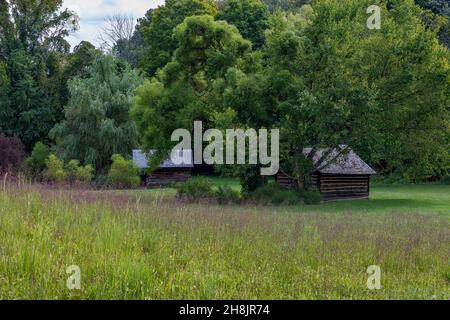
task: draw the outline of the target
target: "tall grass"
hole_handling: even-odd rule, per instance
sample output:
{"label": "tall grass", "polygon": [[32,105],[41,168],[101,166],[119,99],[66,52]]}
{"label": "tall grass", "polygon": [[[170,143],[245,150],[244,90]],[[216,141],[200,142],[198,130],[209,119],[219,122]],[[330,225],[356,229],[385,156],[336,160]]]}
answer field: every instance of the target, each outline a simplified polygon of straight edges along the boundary
{"label": "tall grass", "polygon": [[[276,208],[189,205],[175,204],[157,197],[143,201],[140,197],[132,197],[109,192],[69,191],[47,190],[23,185],[19,188],[7,184],[0,193],[0,299],[359,299],[450,299],[450,271],[449,266],[450,232],[448,219],[441,216],[415,214],[411,211],[400,214],[368,215],[359,212],[336,214],[279,212]],[[81,269],[81,290],[69,290],[66,286],[66,267],[77,264]],[[366,270],[369,265],[380,265],[382,289],[371,291],[366,287],[367,277]]]}

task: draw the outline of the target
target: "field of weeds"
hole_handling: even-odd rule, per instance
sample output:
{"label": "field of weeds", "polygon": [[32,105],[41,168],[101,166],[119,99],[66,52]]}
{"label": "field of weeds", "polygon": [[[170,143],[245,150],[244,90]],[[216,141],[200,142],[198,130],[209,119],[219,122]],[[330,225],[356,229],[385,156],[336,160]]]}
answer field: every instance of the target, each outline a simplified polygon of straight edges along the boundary
{"label": "field of weeds", "polygon": [[[143,190],[136,193],[103,192],[49,189],[36,186],[18,186],[4,185],[0,192],[0,299],[450,299],[450,270],[449,265],[450,229],[448,216],[438,211],[425,214],[421,211],[398,209],[392,212],[375,207],[384,214],[367,212],[367,205],[338,203],[312,207],[292,208],[238,206],[192,205],[179,203],[172,199],[154,194],[143,197]],[[68,290],[66,283],[71,274],[66,273],[68,266],[79,266],[81,273],[81,290]],[[369,290],[367,268],[372,265],[381,267],[381,290]],[[449,190],[443,187],[432,187],[445,193]],[[386,200],[391,200],[393,193],[386,193]]]}

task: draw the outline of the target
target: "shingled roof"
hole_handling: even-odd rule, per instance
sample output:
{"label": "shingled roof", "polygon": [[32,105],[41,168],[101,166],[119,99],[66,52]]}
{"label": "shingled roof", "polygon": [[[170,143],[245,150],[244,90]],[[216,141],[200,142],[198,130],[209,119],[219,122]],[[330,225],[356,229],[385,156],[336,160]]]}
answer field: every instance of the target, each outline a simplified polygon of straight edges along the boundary
{"label": "shingled roof", "polygon": [[[312,159],[314,164],[319,166],[315,171],[324,174],[360,175],[375,175],[376,171],[374,170],[366,163],[350,148],[344,145],[343,145],[333,150],[327,155],[330,149],[320,149],[316,151]],[[305,148],[303,152],[305,156],[309,155],[313,148]],[[326,158],[320,165],[319,162],[325,154]]]}
{"label": "shingled roof", "polygon": [[[188,163],[182,164],[175,164],[170,158],[164,161],[159,167],[161,169],[166,169],[189,168],[193,168],[193,161],[192,150],[180,150],[180,158],[184,155],[190,158],[192,160]],[[151,150],[146,154],[141,150],[135,149],[137,150],[133,150],[133,161],[136,166],[141,169],[145,169],[149,168],[148,159],[157,151]]]}

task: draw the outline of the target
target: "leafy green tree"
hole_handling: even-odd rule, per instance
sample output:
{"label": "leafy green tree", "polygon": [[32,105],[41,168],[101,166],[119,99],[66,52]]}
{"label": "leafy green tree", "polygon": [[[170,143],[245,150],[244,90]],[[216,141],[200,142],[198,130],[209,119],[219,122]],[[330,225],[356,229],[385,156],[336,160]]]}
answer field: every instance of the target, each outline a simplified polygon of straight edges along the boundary
{"label": "leafy green tree", "polygon": [[174,52],[177,47],[177,42],[173,35],[173,30],[189,16],[209,14],[214,16],[217,12],[216,6],[213,0],[167,0],[164,6],[160,6],[152,12],[150,25],[147,25],[142,28],[146,47],[146,53],[143,60],[140,64],[141,68],[146,71],[149,76],[154,76],[157,70],[165,66],[172,58]]}
{"label": "leafy green tree", "polygon": [[124,159],[120,154],[116,154],[111,157],[112,164],[108,174],[112,182],[115,187],[120,189],[127,188],[134,188],[138,187],[140,183],[139,170],[134,164],[133,161]]}
{"label": "leafy green tree", "polygon": [[223,20],[237,27],[243,37],[249,40],[253,43],[254,48],[261,48],[264,44],[265,40],[264,33],[268,26],[269,11],[266,5],[260,0],[229,0],[225,1],[222,9],[216,19]]}
{"label": "leafy green tree", "polygon": [[254,95],[253,99],[266,99],[272,97],[282,136],[282,156],[286,171],[302,186],[308,184],[308,158],[301,157],[304,147],[312,147],[314,152],[317,148],[336,147],[341,144],[351,145],[383,173],[397,173],[411,180],[418,180],[440,174],[448,162],[449,65],[449,51],[438,43],[436,33],[422,25],[422,12],[410,1],[392,1],[389,11],[381,1],[383,21],[382,30],[369,30],[366,26],[367,15],[364,9],[374,2],[362,0],[351,0],[344,3],[336,0],[316,0],[313,7],[305,7],[296,15],[275,14],[271,21],[271,29],[267,37],[267,48],[268,66],[264,67],[263,78],[262,98]]}
{"label": "leafy green tree", "polygon": [[24,146],[20,140],[16,137],[10,137],[3,135],[5,134],[0,133],[0,173],[8,172],[11,171],[15,173],[21,168],[23,160],[25,155]]}
{"label": "leafy green tree", "polygon": [[63,114],[64,96],[60,90],[65,83],[63,70],[64,64],[64,57],[69,51],[70,47],[65,37],[77,27],[77,18],[73,13],[67,10],[62,10],[62,0],[45,0],[41,1],[23,0],[16,0],[12,1],[0,0],[0,129],[10,135],[16,135],[23,141],[29,151],[37,141],[47,141],[50,129],[61,119]]}
{"label": "leafy green tree", "polygon": [[212,16],[205,15],[186,18],[184,22],[175,29],[174,36],[178,43],[178,47],[174,54],[173,60],[164,67],[158,76],[146,81],[137,91],[132,113],[140,131],[145,149],[158,149],[158,154],[151,158],[156,166],[165,157],[173,144],[170,140],[173,130],[180,128],[192,129],[194,120],[204,120],[207,126],[215,110],[215,101],[214,87],[220,85],[229,68],[240,66],[244,68],[250,66],[251,56],[251,43],[241,37],[237,29],[223,21],[215,21]]}
{"label": "leafy green tree", "polygon": [[[396,173],[412,181],[442,175],[448,166],[448,144],[449,78],[449,52],[438,43],[435,30],[427,29],[422,23],[422,12],[409,1],[397,1],[388,9],[380,2],[382,8],[383,26],[381,30],[369,30],[366,26],[367,16],[365,9],[373,2],[362,0],[351,0],[344,3],[337,0],[317,0],[313,6],[304,6],[295,14],[279,12],[272,15],[266,41],[264,67],[255,72],[244,72],[234,69],[229,70],[221,86],[215,87],[225,109],[215,117],[222,123],[231,123],[237,127],[277,128],[281,130],[281,152],[282,170],[296,181],[300,189],[309,188],[309,174],[314,169],[311,159],[319,148],[336,148],[343,144],[351,146],[383,173]],[[251,192],[265,181],[257,178],[258,167],[247,166],[239,170],[244,192]],[[302,155],[305,147],[313,147],[310,155]]]}
{"label": "leafy green tree", "polygon": [[138,145],[138,136],[135,124],[131,119],[129,113],[135,89],[141,84],[141,78],[136,71],[130,69],[128,65],[117,61],[109,56],[101,56],[96,58],[92,66],[88,68],[86,78],[75,78],[69,82],[70,98],[65,114],[65,119],[51,131],[51,136],[56,142],[56,149],[65,161],[76,159],[83,163],[92,165],[97,172],[106,172],[109,166],[111,156],[116,153],[127,155],[131,154],[132,148]]}

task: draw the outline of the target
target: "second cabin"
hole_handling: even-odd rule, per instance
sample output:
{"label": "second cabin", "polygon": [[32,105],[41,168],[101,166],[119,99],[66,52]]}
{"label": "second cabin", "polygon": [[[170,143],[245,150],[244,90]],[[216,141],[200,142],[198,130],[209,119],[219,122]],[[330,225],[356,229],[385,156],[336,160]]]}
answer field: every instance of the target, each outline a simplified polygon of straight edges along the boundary
{"label": "second cabin", "polygon": [[[341,145],[341,150],[336,149],[331,152],[324,150],[317,150],[313,155],[312,160],[315,168],[311,175],[313,184],[317,187],[325,201],[357,199],[368,199],[370,195],[370,182],[371,176],[377,173],[366,163],[351,149]],[[276,178],[278,183],[282,186],[289,189],[295,187],[295,181],[280,171]],[[310,154],[312,150],[311,148],[305,148],[302,153],[306,156]]]}

